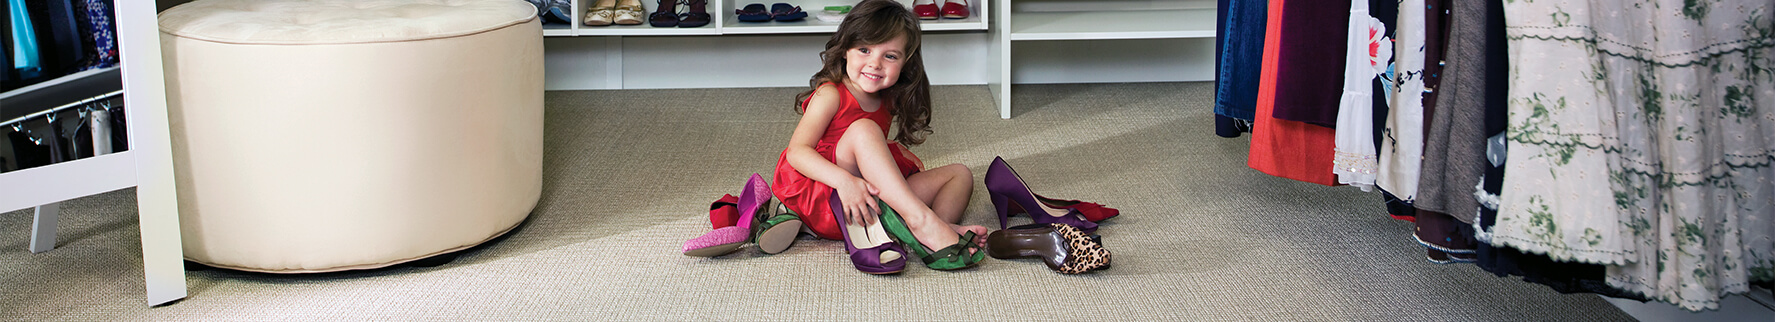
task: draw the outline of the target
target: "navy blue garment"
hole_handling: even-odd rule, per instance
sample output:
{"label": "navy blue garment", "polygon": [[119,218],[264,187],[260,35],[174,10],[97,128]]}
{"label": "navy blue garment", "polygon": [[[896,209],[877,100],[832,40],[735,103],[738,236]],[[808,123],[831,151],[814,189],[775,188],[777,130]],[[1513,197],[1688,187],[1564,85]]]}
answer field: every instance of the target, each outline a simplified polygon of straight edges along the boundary
{"label": "navy blue garment", "polygon": [[1255,106],[1262,67],[1263,46],[1268,15],[1267,0],[1227,0],[1227,16],[1225,20],[1224,37],[1220,37],[1217,83],[1215,106],[1214,112],[1218,115],[1248,121],[1254,118]]}

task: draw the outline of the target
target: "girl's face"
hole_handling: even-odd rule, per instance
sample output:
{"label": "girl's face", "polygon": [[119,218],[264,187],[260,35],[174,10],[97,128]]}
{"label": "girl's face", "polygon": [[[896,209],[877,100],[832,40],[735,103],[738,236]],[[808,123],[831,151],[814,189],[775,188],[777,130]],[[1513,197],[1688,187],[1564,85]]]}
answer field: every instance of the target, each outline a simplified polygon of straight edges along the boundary
{"label": "girl's face", "polygon": [[871,45],[859,45],[846,51],[846,77],[859,88],[865,92],[872,94],[892,86],[896,83],[901,69],[907,58],[908,53],[904,52],[906,45],[906,38],[902,36],[897,36],[887,42]]}

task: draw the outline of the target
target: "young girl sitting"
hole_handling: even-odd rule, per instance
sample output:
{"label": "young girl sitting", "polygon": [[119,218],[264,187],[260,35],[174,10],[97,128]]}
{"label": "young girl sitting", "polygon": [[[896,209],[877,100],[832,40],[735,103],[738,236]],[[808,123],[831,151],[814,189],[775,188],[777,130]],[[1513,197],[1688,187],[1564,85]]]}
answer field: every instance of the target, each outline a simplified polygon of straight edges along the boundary
{"label": "young girl sitting", "polygon": [[[980,248],[986,228],[976,225],[958,226],[971,194],[973,176],[968,168],[958,163],[921,171],[922,163],[902,145],[920,145],[928,132],[931,112],[929,88],[920,53],[920,27],[916,16],[893,0],[864,0],[853,8],[820,54],[824,67],[809,80],[812,89],[796,96],[797,110],[802,116],[778,162],[772,192],[788,208],[796,213],[813,233],[823,238],[845,240],[854,265],[865,273],[884,274],[900,272],[904,266],[903,255],[916,255],[930,268],[944,270],[970,267],[984,258]],[[906,243],[914,254],[903,254],[887,235]],[[889,124],[896,124],[898,131],[891,142],[887,138]]]}

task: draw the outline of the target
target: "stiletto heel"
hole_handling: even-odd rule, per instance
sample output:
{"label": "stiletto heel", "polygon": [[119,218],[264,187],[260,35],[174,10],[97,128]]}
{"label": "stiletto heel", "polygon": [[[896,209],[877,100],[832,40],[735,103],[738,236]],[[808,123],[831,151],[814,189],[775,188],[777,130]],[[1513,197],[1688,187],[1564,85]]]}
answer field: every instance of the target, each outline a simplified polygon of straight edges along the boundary
{"label": "stiletto heel", "polygon": [[1053,223],[1024,225],[992,232],[987,238],[988,252],[992,257],[1000,259],[1010,259],[1028,257],[1038,257],[1052,270],[1065,274],[1077,274],[1107,267],[1110,257],[1109,251],[1103,248],[1100,240],[1094,236],[1088,237],[1070,225]]}
{"label": "stiletto heel", "polygon": [[[830,207],[842,231],[841,235],[854,268],[865,273],[879,275],[903,272],[905,266],[904,249],[899,245],[893,242],[882,227],[882,222],[878,219],[876,224],[871,226],[849,225],[841,201],[835,191],[830,200]],[[884,213],[890,211],[885,204],[879,204]]]}
{"label": "stiletto heel", "polygon": [[[1027,211],[1034,222],[1039,224],[1060,223],[1074,226],[1086,233],[1092,233],[1098,228],[1097,224],[1084,218],[1083,214],[1077,208],[1067,208],[1055,209],[1039,201],[1018,174],[1000,157],[995,157],[986,174],[985,182],[990,193],[994,195],[995,202],[1001,197],[1006,198],[1012,203]],[[1008,205],[1000,208],[1001,218],[1008,218],[1009,214]],[[1053,211],[1062,211],[1064,215],[1056,216],[1052,215]],[[1008,222],[1001,222],[1001,229],[1006,226]]]}
{"label": "stiletto heel", "polygon": [[1000,223],[1001,229],[1005,228],[1008,224],[1008,219],[1010,215],[1010,207],[1015,206],[1009,203],[1008,198],[1000,194],[988,192],[992,199],[991,200],[996,209]]}

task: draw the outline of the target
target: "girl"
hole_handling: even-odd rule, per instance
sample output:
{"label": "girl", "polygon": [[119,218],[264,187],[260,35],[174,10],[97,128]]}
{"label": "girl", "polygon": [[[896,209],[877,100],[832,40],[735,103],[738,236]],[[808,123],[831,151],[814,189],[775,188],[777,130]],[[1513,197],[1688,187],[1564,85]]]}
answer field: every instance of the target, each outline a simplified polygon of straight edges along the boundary
{"label": "girl", "polygon": [[[900,252],[886,236],[892,233],[932,269],[968,268],[983,258],[980,248],[986,229],[978,225],[957,226],[970,197],[973,177],[969,169],[958,163],[922,171],[922,163],[902,146],[920,144],[929,131],[930,111],[929,84],[924,73],[919,45],[921,32],[917,17],[894,0],[865,0],[853,7],[820,55],[824,67],[810,79],[810,91],[796,95],[797,111],[803,115],[779,159],[772,191],[784,205],[801,217],[811,231],[822,238],[846,240],[854,264],[864,272],[882,274],[898,272],[905,265]],[[889,124],[898,124],[892,143],[887,138]],[[888,219],[886,226],[877,219]]]}

